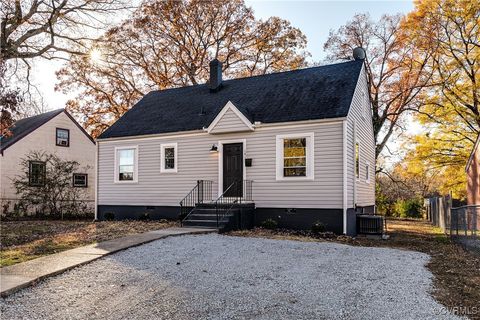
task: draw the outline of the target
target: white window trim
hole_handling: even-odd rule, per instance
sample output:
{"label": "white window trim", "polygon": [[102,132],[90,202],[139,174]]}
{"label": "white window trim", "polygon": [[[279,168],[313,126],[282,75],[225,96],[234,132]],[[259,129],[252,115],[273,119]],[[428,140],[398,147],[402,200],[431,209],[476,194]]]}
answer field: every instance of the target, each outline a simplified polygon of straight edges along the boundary
{"label": "white window trim", "polygon": [[[302,180],[313,181],[314,179],[314,132],[304,133],[280,135],[276,135],[276,181],[297,181]],[[291,139],[293,138],[307,138],[306,155],[306,177],[285,177],[283,172],[284,166],[284,146],[283,139]]]}
{"label": "white window trim", "polygon": [[[86,173],[73,173],[72,176],[72,185],[73,187],[86,188],[88,187],[88,174]],[[82,185],[75,184],[75,176],[85,176],[85,183],[86,184]]]}
{"label": "white window trim", "polygon": [[[167,143],[165,144],[161,144],[161,148],[160,165],[160,172],[163,173],[177,173],[178,171],[178,144],[176,143]],[[172,169],[166,169],[165,166],[165,148],[174,148],[174,168]]]}
{"label": "white window trim", "polygon": [[362,99],[361,104],[362,102],[363,107],[361,111],[361,117],[365,120],[366,120],[368,113],[368,105],[365,100],[366,100],[366,93],[364,89],[362,89]]}
{"label": "white window trim", "polygon": [[368,184],[370,184],[371,179],[370,178],[371,170],[370,166],[370,162],[368,161],[366,161],[365,164],[366,174],[365,172],[366,177],[365,178],[365,182]]}
{"label": "white window trim", "polygon": [[246,139],[237,139],[233,140],[222,140],[218,141],[218,194],[219,198],[223,193],[224,192],[223,187],[223,144],[242,143],[243,145],[243,157],[242,161],[243,165],[243,180],[246,180],[247,175],[246,174],[245,157],[246,159],[246,150],[247,144]]}
{"label": "white window trim", "polygon": [[[115,167],[114,168],[114,183],[119,184],[127,184],[138,183],[138,145],[134,145],[136,146],[129,146],[115,147],[114,162]],[[119,180],[118,178],[119,168],[119,164],[118,151],[121,150],[126,150],[129,149],[134,149],[134,179],[132,180]]]}

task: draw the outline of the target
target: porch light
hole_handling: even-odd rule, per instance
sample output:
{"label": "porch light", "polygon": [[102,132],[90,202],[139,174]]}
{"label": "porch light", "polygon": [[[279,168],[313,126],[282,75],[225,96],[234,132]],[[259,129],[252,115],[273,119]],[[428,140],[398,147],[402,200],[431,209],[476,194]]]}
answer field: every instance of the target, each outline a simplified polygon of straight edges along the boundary
{"label": "porch light", "polygon": [[211,153],[218,152],[218,148],[216,144],[213,144],[210,150]]}

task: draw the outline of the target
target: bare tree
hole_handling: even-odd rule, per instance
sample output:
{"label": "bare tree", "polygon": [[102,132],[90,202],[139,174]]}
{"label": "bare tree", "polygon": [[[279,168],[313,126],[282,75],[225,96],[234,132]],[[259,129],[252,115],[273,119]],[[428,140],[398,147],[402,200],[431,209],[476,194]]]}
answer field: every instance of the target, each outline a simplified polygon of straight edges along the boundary
{"label": "bare tree", "polygon": [[[17,109],[16,118],[41,112],[44,106],[44,102],[36,83],[31,80],[31,72],[35,68],[34,63],[38,58],[49,59],[68,59],[71,54],[80,55],[87,53],[92,39],[98,37],[99,30],[105,30],[111,21],[112,13],[118,15],[121,10],[127,8],[128,1],[123,0],[3,0],[0,6],[0,60],[2,64],[2,72],[3,81],[8,78],[9,86],[16,86],[16,96],[21,97],[22,103],[17,103]],[[14,114],[6,112],[1,114],[6,117]],[[3,105],[1,110],[6,110]]]}
{"label": "bare tree", "polygon": [[[63,160],[56,155],[47,153],[42,151],[30,151],[23,160],[21,159],[22,174],[14,177],[12,181],[17,193],[20,197],[19,208],[24,212],[16,212],[26,216],[36,212],[37,217],[44,217],[49,216],[59,218],[69,217],[76,218],[93,216],[91,205],[87,200],[88,196],[86,189],[74,187],[72,176],[76,172],[89,170],[89,166],[81,168],[77,161]],[[42,163],[46,167],[39,169],[35,177],[29,174],[31,162]]]}
{"label": "bare tree", "polygon": [[116,0],[3,0],[0,12],[0,28],[1,32],[0,41],[0,57],[5,60],[14,59],[21,59],[25,62],[32,58],[41,57],[48,59],[63,58],[57,54],[63,52],[73,54],[84,54],[89,40],[88,32],[97,27],[103,23],[101,16],[114,13],[120,9],[125,8],[124,2]]}
{"label": "bare tree", "polygon": [[370,99],[372,107],[374,133],[377,145],[376,150],[376,157],[380,155],[396,130],[401,129],[402,117],[410,111],[419,109],[416,99],[424,87],[428,85],[432,75],[426,68],[428,60],[431,56],[431,50],[421,51],[412,43],[408,41],[401,28],[402,15],[384,15],[377,21],[372,21],[368,14],[357,14],[345,25],[335,31],[331,31],[328,39],[324,46],[329,54],[327,59],[334,60],[351,60],[351,53],[354,47],[363,47],[367,53],[365,63],[368,82]]}
{"label": "bare tree", "polygon": [[222,61],[226,77],[238,77],[254,75],[275,71],[294,69],[305,65],[305,54],[306,39],[299,29],[292,27],[289,22],[276,17],[263,21],[255,19],[252,10],[246,6],[242,0],[208,2],[199,0],[183,1],[165,1],[151,0],[145,2],[133,15],[120,26],[113,28],[97,41],[89,57],[73,57],[69,64],[57,73],[60,80],[57,88],[66,92],[81,90],[77,98],[69,102],[68,106],[73,113],[83,118],[85,127],[96,136],[122,115],[149,91],[194,84],[205,83],[208,78],[208,64],[214,57]]}

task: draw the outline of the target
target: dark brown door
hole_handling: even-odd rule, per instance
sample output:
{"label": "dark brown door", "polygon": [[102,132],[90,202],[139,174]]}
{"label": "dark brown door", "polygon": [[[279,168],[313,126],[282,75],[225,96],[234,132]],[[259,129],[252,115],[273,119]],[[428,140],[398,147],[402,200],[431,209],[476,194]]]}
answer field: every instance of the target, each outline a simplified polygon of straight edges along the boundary
{"label": "dark brown door", "polygon": [[243,196],[243,152],[243,143],[233,143],[231,144],[223,144],[223,188],[224,192],[227,191],[224,196],[233,197],[239,197]]}

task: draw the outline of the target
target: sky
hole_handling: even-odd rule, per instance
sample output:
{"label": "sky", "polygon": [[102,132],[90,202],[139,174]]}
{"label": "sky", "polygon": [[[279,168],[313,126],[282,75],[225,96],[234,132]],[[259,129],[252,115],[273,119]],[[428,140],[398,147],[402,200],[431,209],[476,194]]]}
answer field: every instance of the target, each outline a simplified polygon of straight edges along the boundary
{"label": "sky", "polygon": [[[312,54],[311,61],[322,61],[325,57],[323,45],[327,39],[330,30],[337,29],[348,21],[357,13],[369,13],[374,20],[385,14],[407,13],[413,9],[413,1],[296,1],[276,0],[278,1],[246,0],[246,5],[252,7],[257,18],[266,19],[272,16],[277,16],[290,21],[293,26],[299,28],[307,37],[307,50]],[[43,97],[47,110],[62,108],[70,97],[60,92],[54,90],[56,79],[55,73],[61,66],[63,62],[41,60],[34,63],[32,72],[34,81]]]}

